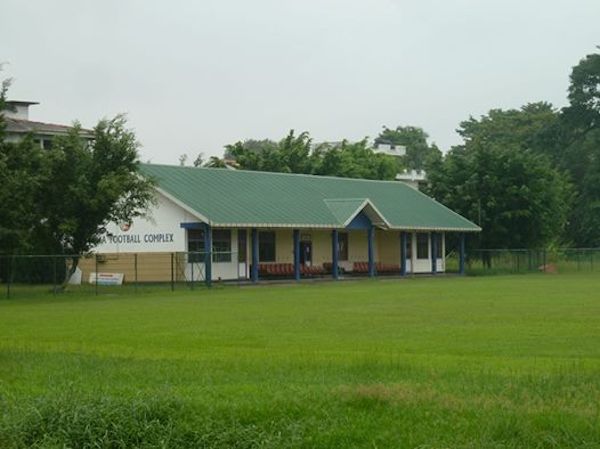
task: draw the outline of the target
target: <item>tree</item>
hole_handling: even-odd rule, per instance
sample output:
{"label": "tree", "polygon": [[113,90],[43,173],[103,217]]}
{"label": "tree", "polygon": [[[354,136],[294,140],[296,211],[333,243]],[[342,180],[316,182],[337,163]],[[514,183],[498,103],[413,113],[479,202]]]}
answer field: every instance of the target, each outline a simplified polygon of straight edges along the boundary
{"label": "tree", "polygon": [[254,170],[289,173],[301,173],[374,179],[393,179],[397,171],[396,163],[393,157],[374,153],[366,138],[358,142],[349,142],[345,140],[340,144],[330,144],[326,143],[314,146],[308,133],[304,132],[297,135],[292,129],[286,137],[277,143],[269,140],[249,140],[226,146],[226,156],[234,159],[240,168],[248,170]]}
{"label": "tree", "polygon": [[442,153],[435,144],[428,144],[428,135],[422,128],[411,126],[399,126],[394,129],[391,129],[384,126],[383,130],[375,140],[375,144],[386,144],[401,145],[406,147],[406,154],[402,159],[402,165],[400,168],[420,170],[424,169],[428,158]]}
{"label": "tree", "polygon": [[502,145],[472,141],[463,146],[453,148],[435,171],[429,173],[429,193],[442,203],[481,226],[483,230],[477,238],[477,246],[488,249],[503,248],[539,248],[556,241],[560,238],[567,220],[571,188],[563,173],[553,167],[548,157],[531,151],[524,151],[516,145]]}
{"label": "tree", "polygon": [[195,168],[196,167],[200,167],[203,166],[204,162],[204,153],[200,152],[194,160],[193,164]]}
{"label": "tree", "polygon": [[311,140],[309,135],[306,131],[297,135],[291,129],[287,136],[277,143],[267,140],[249,140],[226,146],[226,155],[235,159],[241,169],[289,173],[310,173],[311,169],[310,152],[311,154]]}
{"label": "tree", "polygon": [[490,110],[488,114],[482,116],[478,119],[471,117],[467,120],[460,123],[458,134],[464,139],[465,143],[490,144],[505,146],[515,146],[523,150],[531,150],[552,156],[556,152],[554,129],[558,121],[559,116],[558,112],[550,103],[544,102],[528,103],[519,109],[511,109],[507,110],[495,109]]}
{"label": "tree", "polygon": [[76,268],[79,257],[100,243],[110,222],[123,223],[145,214],[147,208],[153,201],[153,181],[138,175],[138,144],[132,131],[127,129],[125,117],[120,115],[110,120],[103,120],[95,127],[93,140],[89,142],[81,136],[80,127],[77,123],[67,136],[55,138],[52,151],[47,152],[47,172],[36,204],[44,219],[35,227],[39,252],[43,246],[48,251],[72,256],[73,263],[65,281],[69,279]]}
{"label": "tree", "polygon": [[340,144],[332,146],[327,145],[323,145],[316,149],[314,157],[314,174],[343,177],[356,178],[389,180],[393,179],[397,173],[397,164],[393,157],[382,154],[374,153],[368,144],[367,138],[357,142],[349,142],[345,140]]}
{"label": "tree", "polygon": [[5,126],[2,112],[6,107],[6,96],[11,80],[4,80],[1,85],[0,92],[0,254],[14,254],[28,252],[33,250],[34,227],[42,219],[37,206],[40,186],[45,178],[46,168],[45,164],[44,153],[30,136],[19,142],[6,142],[5,137]]}
{"label": "tree", "polygon": [[216,156],[211,156],[207,162],[203,165],[204,167],[213,168],[227,168],[227,166],[224,160]]}
{"label": "tree", "polygon": [[567,233],[576,246],[585,247],[600,246],[600,198],[598,184],[600,175],[600,54],[596,53],[585,56],[572,70],[568,96],[570,104],[562,110],[560,115],[559,140],[562,150],[556,154],[556,163],[569,172],[576,187],[576,193],[572,206],[573,211]]}

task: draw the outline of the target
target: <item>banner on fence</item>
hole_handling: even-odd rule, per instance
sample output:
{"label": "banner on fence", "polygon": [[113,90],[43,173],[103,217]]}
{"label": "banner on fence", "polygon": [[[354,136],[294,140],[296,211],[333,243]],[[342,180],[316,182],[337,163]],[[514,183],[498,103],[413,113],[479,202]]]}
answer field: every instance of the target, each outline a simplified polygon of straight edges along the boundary
{"label": "banner on fence", "polygon": [[89,279],[89,284],[96,284],[105,286],[110,285],[122,285],[124,277],[124,273],[113,273],[91,272]]}

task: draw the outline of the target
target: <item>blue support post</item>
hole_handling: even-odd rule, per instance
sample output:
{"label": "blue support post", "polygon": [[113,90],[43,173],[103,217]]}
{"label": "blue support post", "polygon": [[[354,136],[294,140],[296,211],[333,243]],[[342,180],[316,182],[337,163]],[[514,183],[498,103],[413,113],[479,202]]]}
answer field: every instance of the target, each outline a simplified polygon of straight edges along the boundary
{"label": "blue support post", "polygon": [[252,282],[258,282],[259,253],[258,230],[254,227],[251,232],[252,244],[252,256],[251,279]]}
{"label": "blue support post", "polygon": [[431,247],[431,264],[432,274],[437,274],[437,234],[433,232],[430,233]]}
{"label": "blue support post", "polygon": [[205,252],[204,256],[205,268],[205,282],[208,287],[210,287],[212,283],[212,230],[210,224],[204,224],[204,248]]}
{"label": "blue support post", "polygon": [[459,237],[460,241],[459,242],[459,274],[464,275],[465,273],[465,233],[461,233]]}
{"label": "blue support post", "polygon": [[374,236],[375,228],[372,226],[370,226],[367,231],[368,237],[368,273],[369,277],[374,277],[375,275],[374,247]]}
{"label": "blue support post", "polygon": [[337,280],[339,276],[338,263],[339,250],[338,233],[338,229],[333,229],[331,234],[332,242],[332,277]]}
{"label": "blue support post", "polygon": [[300,278],[300,231],[297,229],[293,229],[293,244],[294,266],[294,279],[299,282]]}
{"label": "blue support post", "polygon": [[400,266],[401,276],[405,276],[407,272],[407,235],[406,231],[402,231],[400,234],[401,250],[401,261]]}

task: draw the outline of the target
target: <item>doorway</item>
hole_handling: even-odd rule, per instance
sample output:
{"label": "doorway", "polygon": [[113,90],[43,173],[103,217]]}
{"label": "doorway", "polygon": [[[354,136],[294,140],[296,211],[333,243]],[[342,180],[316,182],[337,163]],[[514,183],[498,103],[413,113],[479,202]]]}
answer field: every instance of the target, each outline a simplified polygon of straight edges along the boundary
{"label": "doorway", "polygon": [[312,264],[312,242],[310,241],[301,241],[300,244],[300,264],[302,265],[311,266]]}

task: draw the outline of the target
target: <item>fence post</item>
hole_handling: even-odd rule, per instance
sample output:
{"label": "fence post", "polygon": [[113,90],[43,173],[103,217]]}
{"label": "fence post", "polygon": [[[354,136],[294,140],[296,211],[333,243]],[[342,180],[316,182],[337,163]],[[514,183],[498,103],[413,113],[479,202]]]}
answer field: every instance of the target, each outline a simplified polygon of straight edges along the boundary
{"label": "fence post", "polygon": [[138,290],[138,254],[136,253],[134,253],[134,288],[136,294]]}
{"label": "fence post", "polygon": [[95,254],[94,259],[95,257],[95,294],[97,297],[98,293],[98,254]]}
{"label": "fence post", "polygon": [[590,267],[592,272],[594,271],[594,249],[590,250]]}
{"label": "fence post", "polygon": [[465,273],[465,261],[466,257],[465,250],[465,233],[461,233],[460,235],[459,248],[459,274],[464,275]]}
{"label": "fence post", "polygon": [[7,299],[9,299],[11,295],[11,287],[13,268],[14,260],[14,256],[10,256],[12,257],[7,258],[8,263],[7,280],[7,289],[6,296],[7,294]]}
{"label": "fence post", "polygon": [[57,256],[52,256],[53,264],[53,294],[56,295],[57,289]]}
{"label": "fence post", "polygon": [[174,272],[174,253],[171,253],[171,261],[170,259],[171,265],[171,291],[174,291],[175,287]]}
{"label": "fence post", "polygon": [[544,274],[547,270],[547,250],[545,247],[543,250],[543,265],[542,263],[543,269]]}
{"label": "fence post", "polygon": [[192,258],[193,262],[191,264],[191,290],[194,290],[194,270],[195,258]]}

